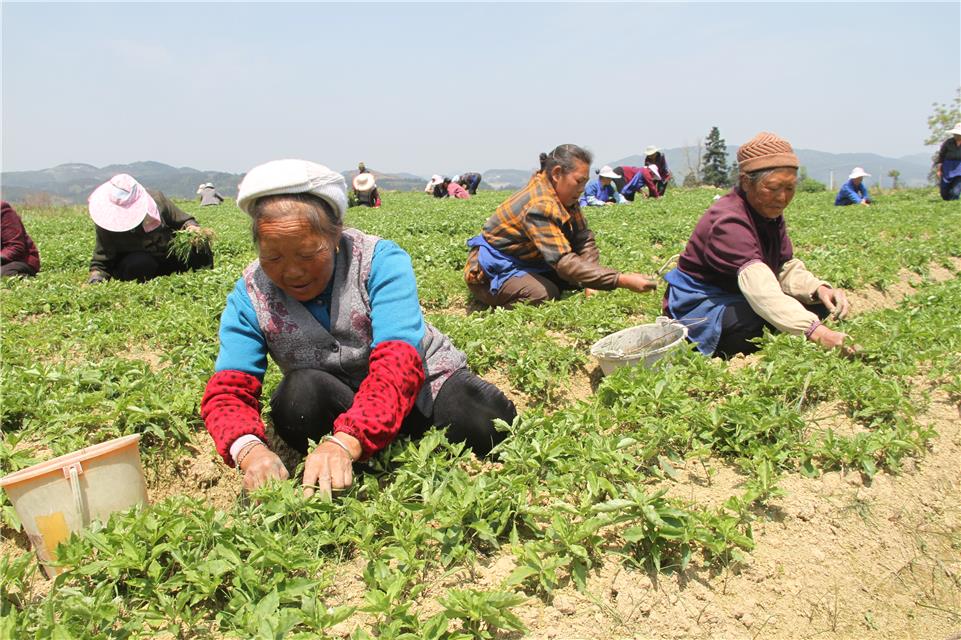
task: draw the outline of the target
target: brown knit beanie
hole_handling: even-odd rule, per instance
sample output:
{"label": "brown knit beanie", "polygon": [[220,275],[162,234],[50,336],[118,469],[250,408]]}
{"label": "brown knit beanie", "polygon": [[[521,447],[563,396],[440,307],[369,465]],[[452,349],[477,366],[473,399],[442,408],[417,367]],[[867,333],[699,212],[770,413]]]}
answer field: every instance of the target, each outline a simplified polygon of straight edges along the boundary
{"label": "brown knit beanie", "polygon": [[799,168],[799,160],[788,141],[771,132],[761,132],[740,147],[737,152],[737,159],[740,173],[745,174],[764,169],[778,168],[782,167]]}

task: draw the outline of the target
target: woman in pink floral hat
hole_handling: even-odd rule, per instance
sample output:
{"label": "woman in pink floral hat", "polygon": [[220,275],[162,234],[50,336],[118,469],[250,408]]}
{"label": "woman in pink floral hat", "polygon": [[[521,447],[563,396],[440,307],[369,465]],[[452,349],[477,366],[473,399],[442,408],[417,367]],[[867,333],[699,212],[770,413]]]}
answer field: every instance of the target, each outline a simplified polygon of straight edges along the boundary
{"label": "woman in pink floral hat", "polygon": [[94,190],[88,201],[90,215],[96,226],[96,242],[91,261],[88,283],[98,283],[109,279],[146,281],[159,276],[213,266],[213,255],[209,249],[193,249],[185,261],[177,257],[168,255],[174,232],[180,230],[197,231],[201,229],[196,220],[176,206],[160,191],[148,192],[129,174],[118,174]]}

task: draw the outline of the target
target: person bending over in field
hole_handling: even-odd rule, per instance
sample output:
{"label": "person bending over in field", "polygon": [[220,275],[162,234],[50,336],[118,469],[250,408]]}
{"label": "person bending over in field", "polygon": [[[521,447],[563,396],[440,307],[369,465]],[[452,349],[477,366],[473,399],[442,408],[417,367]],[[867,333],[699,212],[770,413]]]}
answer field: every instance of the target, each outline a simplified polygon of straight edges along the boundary
{"label": "person bending over in field", "polygon": [[872,203],[867,187],[863,183],[863,178],[872,175],[865,172],[863,168],[859,167],[855,167],[849,176],[849,178],[841,187],[836,197],[835,206],[862,205],[866,206]]}
{"label": "person bending over in field", "polygon": [[354,196],[353,201],[359,206],[364,206],[376,208],[381,206],[381,201],[373,173],[366,171],[357,174],[352,181],[352,185],[354,192]]}
{"label": "person bending over in field", "polygon": [[961,199],[961,121],[953,128],[947,132],[953,136],[943,142],[938,152],[936,164],[936,173],[938,177],[941,197],[946,201]]}
{"label": "person bending over in field", "polygon": [[510,307],[518,303],[537,304],[558,298],[562,290],[585,287],[585,294],[592,289],[610,290],[622,287],[639,293],[654,290],[655,283],[639,273],[623,273],[599,265],[599,252],[577,201],[588,180],[592,154],[572,143],[557,146],[550,154],[540,154],[540,170],[533,175],[526,187],[506,200],[486,222],[481,233],[467,241],[470,251],[464,273],[469,290],[480,301],[490,306]]}
{"label": "person bending over in field", "polygon": [[597,177],[589,182],[586,187],[578,202],[581,207],[590,206],[601,206],[612,205],[625,202],[625,200],[613,185],[613,182],[618,176],[610,166],[606,165],[597,171]]}
{"label": "person bending over in field", "polygon": [[97,188],[88,199],[89,213],[95,224],[96,235],[95,246],[90,264],[88,283],[95,284],[110,279],[146,281],[159,276],[213,266],[213,255],[209,248],[193,247],[185,260],[169,254],[174,232],[182,229],[194,232],[204,232],[194,218],[177,207],[160,191],[148,192],[129,174],[118,174]]}
{"label": "person bending over in field", "polygon": [[482,179],[481,174],[476,172],[466,172],[468,173],[460,174],[459,183],[468,191],[469,195],[475,195]]}
{"label": "person bending over in field", "polygon": [[456,175],[445,183],[449,197],[456,199],[470,199],[470,195],[467,190],[460,182],[460,175]]}
{"label": "person bending over in field", "polygon": [[841,347],[846,335],[830,329],[820,321],[831,313],[842,319],[850,309],[845,293],[812,275],[795,256],[782,214],[795,194],[799,162],[790,144],[773,133],[762,132],[740,147],[737,154],[740,172],[739,185],[711,205],[698,221],[675,269],[664,276],[669,285],[663,303],[665,313],[689,326],[689,337],[703,354],[729,357],[737,353],[751,353],[759,347],[750,340],[761,335],[765,326],[804,337],[827,348]]}
{"label": "person bending over in field", "polygon": [[27,232],[16,210],[8,203],[0,200],[0,274],[4,277],[33,277],[40,271],[40,259],[37,247]]}
{"label": "person bending over in field", "polygon": [[[467,443],[479,457],[485,455],[507,435],[494,429],[494,419],[513,422],[516,407],[501,391],[468,371],[465,357],[445,335],[423,320],[410,258],[397,244],[342,225],[347,199],[345,178],[324,166],[301,160],[277,160],[253,168],[239,186],[238,206],[249,214],[258,259],[249,264],[229,295],[221,318],[219,355],[201,403],[201,415],[225,463],[242,469],[244,488],[251,490],[271,479],[286,479],[289,472],[266,443],[260,400],[268,353],[284,375],[270,401],[273,426],[278,436],[293,449],[307,456],[303,480],[306,495],[350,487],[353,463],[373,456],[401,434],[418,435],[434,424],[445,429],[449,441]],[[308,439],[321,443],[308,451]]]}
{"label": "person bending over in field", "polygon": [[208,182],[199,186],[197,192],[198,198],[200,202],[200,206],[218,206],[225,200],[216,190],[215,186],[212,183]]}
{"label": "person bending over in field", "polygon": [[631,179],[621,190],[621,194],[628,200],[633,201],[635,195],[647,186],[649,198],[658,198],[659,194],[657,186],[660,176],[659,171],[656,165],[652,164],[651,165],[638,168]]}
{"label": "person bending over in field", "polygon": [[648,167],[652,165],[656,166],[658,178],[655,182],[655,188],[658,196],[663,196],[665,192],[672,175],[668,167],[665,155],[654,145],[649,145],[645,150],[645,156],[644,165]]}

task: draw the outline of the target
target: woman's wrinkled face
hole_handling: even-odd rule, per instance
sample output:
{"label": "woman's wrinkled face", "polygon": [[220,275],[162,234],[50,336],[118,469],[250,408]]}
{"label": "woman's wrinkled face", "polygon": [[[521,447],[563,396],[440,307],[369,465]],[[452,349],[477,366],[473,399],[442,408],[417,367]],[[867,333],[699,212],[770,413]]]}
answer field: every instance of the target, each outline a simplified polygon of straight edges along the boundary
{"label": "woman's wrinkled face", "polygon": [[589,164],[576,159],[573,169],[567,173],[563,173],[562,168],[558,166],[553,167],[551,171],[551,180],[560,201],[565,207],[573,206],[581,195],[589,179]]}
{"label": "woman's wrinkled face", "polygon": [[751,207],[762,216],[769,219],[774,219],[782,215],[784,211],[794,197],[797,184],[797,170],[792,168],[779,168],[755,183],[745,177],[741,180],[741,186]]}
{"label": "woman's wrinkled face", "polygon": [[318,234],[303,216],[289,215],[274,219],[266,218],[259,222],[259,237],[258,248],[261,267],[270,279],[287,294],[301,302],[307,302],[319,296],[326,288],[333,274],[335,253],[339,238],[331,238]]}

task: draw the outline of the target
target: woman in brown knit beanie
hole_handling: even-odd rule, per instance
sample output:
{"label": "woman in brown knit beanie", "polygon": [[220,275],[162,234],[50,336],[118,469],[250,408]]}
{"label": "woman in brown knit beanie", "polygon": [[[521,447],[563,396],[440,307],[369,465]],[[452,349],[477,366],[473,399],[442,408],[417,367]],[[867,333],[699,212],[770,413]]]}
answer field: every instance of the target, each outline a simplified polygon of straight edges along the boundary
{"label": "woman in brown knit beanie", "polygon": [[[773,133],[762,132],[740,147],[737,156],[740,171],[739,185],[714,203],[699,220],[676,268],[664,277],[669,285],[663,304],[666,314],[690,325],[689,336],[703,354],[729,357],[737,353],[751,353],[759,347],[751,340],[761,335],[765,327],[803,336],[827,348],[841,347],[846,336],[827,327],[821,321],[830,314],[842,319],[848,312],[849,306],[844,292],[815,277],[794,254],[782,214],[795,195],[799,162],[789,142]],[[708,318],[694,323],[695,318]]]}

